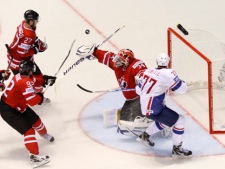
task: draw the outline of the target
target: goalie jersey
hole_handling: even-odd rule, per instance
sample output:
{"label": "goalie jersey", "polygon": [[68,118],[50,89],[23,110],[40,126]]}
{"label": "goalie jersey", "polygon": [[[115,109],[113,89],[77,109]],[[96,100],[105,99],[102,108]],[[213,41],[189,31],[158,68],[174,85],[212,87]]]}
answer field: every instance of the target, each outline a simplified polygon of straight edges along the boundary
{"label": "goalie jersey", "polygon": [[[100,63],[104,64],[113,70],[117,79],[117,81],[119,85],[122,89],[126,89],[135,88],[136,85],[134,77],[139,74],[141,70],[143,70],[147,69],[147,68],[143,61],[140,60],[135,58],[134,59],[127,67],[123,66],[117,67],[114,65],[114,57],[118,54],[113,53],[109,51],[105,51],[97,49],[96,49],[93,54],[98,60]],[[124,91],[123,94],[127,101],[128,100],[132,100],[139,97],[135,91]]]}
{"label": "goalie jersey", "polygon": [[147,116],[151,113],[155,113],[156,114],[161,112],[165,106],[165,101],[166,91],[169,89],[173,91],[175,91],[180,94],[182,94],[186,93],[187,87],[187,85],[181,80],[180,79],[177,74],[173,69],[161,68],[149,68],[141,74],[139,76],[140,78],[139,83],[136,87],[136,91],[140,96],[142,111],[143,114]]}

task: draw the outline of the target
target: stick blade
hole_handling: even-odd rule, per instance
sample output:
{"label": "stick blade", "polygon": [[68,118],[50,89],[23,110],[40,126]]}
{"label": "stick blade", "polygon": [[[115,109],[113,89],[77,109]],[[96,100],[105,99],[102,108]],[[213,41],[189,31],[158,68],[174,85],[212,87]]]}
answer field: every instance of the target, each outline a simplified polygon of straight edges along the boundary
{"label": "stick blade", "polygon": [[90,93],[94,93],[93,92],[84,88],[78,84],[77,85],[80,89]]}
{"label": "stick blade", "polygon": [[177,24],[177,28],[185,35],[188,35],[189,34],[187,30],[180,24]]}

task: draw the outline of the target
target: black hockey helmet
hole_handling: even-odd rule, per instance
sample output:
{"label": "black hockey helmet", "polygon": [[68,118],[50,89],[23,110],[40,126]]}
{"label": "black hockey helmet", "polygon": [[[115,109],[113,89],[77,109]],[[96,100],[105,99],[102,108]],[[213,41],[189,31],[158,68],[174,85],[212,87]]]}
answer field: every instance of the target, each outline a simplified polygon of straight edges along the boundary
{"label": "black hockey helmet", "polygon": [[26,22],[29,22],[31,20],[38,20],[39,18],[39,14],[36,12],[32,10],[27,10],[24,14],[24,20],[25,18]]}
{"label": "black hockey helmet", "polygon": [[19,73],[22,75],[28,75],[29,77],[31,70],[33,74],[34,71],[35,73],[35,68],[36,68],[34,64],[31,60],[24,60],[20,62],[19,67]]}

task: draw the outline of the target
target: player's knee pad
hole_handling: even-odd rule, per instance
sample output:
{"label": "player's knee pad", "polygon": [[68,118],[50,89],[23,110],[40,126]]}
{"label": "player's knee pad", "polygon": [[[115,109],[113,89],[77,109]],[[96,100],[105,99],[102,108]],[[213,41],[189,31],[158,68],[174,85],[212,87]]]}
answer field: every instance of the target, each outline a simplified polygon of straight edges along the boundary
{"label": "player's knee pad", "polygon": [[184,132],[185,123],[185,119],[183,115],[179,115],[179,117],[177,121],[174,125],[173,128],[173,132],[177,134],[183,134]]}

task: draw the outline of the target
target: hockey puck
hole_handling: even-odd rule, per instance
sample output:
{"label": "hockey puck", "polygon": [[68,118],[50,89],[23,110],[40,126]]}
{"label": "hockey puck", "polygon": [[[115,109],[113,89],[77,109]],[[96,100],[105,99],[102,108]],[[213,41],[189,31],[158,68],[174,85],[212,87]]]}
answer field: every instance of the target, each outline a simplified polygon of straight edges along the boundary
{"label": "hockey puck", "polygon": [[177,27],[184,35],[188,35],[189,34],[185,28],[180,24],[178,24]]}
{"label": "hockey puck", "polygon": [[85,30],[85,33],[88,34],[90,33],[90,30],[86,29],[88,30]]}

